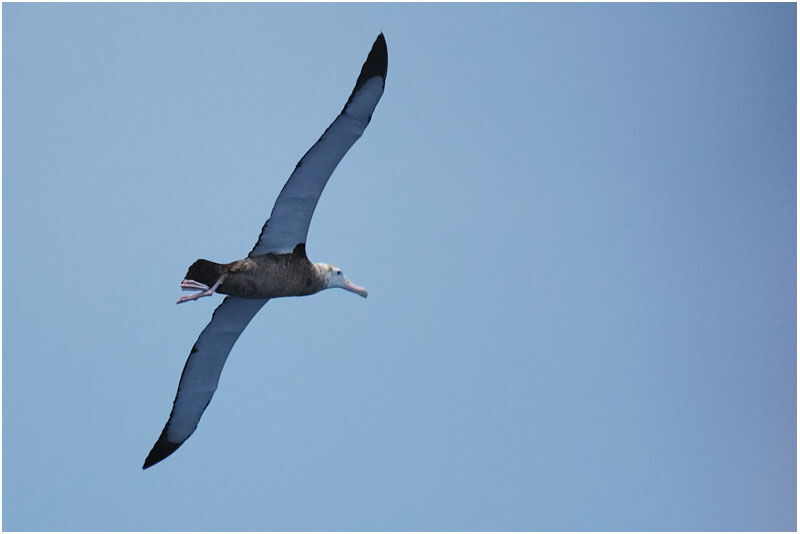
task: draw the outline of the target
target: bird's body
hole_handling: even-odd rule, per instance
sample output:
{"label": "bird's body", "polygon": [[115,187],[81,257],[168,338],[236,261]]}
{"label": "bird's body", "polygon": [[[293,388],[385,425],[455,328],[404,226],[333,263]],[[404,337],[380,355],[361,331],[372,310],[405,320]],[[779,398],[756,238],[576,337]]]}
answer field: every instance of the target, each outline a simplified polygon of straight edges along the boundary
{"label": "bird's body", "polygon": [[349,281],[339,268],[323,263],[313,263],[306,257],[305,244],[312,215],[321,194],[331,174],[343,156],[364,132],[383,93],[388,63],[385,38],[381,33],[375,41],[343,110],[317,141],[300,160],[279,195],[253,249],[246,258],[224,264],[200,259],[191,265],[180,288],[199,292],[179,299],[178,303],[191,301],[218,293],[228,295],[213,313],[211,320],[201,333],[191,350],[183,370],[169,419],[146,459],[143,468],[148,468],[173,453],[195,430],[217,387],[224,363],[240,334],[269,299],[280,297],[310,295],[329,288],[340,287],[366,298],[367,291]]}
{"label": "bird's body", "polygon": [[265,254],[246,258],[226,264],[219,264],[205,260],[198,260],[189,269],[185,278],[199,282],[211,287],[221,277],[225,278],[214,292],[235,297],[265,299],[293,296],[304,296],[316,293],[327,288],[324,265],[311,262],[306,256],[302,246],[296,252],[281,254]]}

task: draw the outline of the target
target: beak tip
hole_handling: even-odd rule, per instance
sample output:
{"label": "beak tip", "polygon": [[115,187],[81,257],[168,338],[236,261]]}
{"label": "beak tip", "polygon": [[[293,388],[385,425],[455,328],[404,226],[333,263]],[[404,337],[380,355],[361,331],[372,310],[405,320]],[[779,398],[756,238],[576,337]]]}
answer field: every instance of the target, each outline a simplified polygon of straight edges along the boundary
{"label": "beak tip", "polygon": [[357,294],[363,298],[367,298],[368,293],[366,289],[362,287],[356,285],[348,281],[346,281],[343,287],[347,290]]}

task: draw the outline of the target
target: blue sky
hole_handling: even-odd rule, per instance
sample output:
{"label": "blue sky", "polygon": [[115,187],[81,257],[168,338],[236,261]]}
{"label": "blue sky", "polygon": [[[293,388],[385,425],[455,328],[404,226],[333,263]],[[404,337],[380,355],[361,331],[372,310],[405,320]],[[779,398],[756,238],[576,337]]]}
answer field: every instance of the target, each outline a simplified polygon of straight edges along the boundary
{"label": "blue sky", "polygon": [[[793,4],[435,5],[4,4],[3,14],[3,530],[794,530],[796,526],[796,9]],[[172,457],[143,473],[140,466],[166,420],[185,358],[220,297],[175,307],[180,279],[195,258],[231,261],[247,254],[294,164],[342,108],[377,32],[384,31],[390,52],[386,92],[365,134],[337,168],[316,211],[307,243],[310,258],[340,265],[354,282],[370,289],[367,301],[342,291],[270,302],[252,322],[230,356],[217,393],[194,435]]]}

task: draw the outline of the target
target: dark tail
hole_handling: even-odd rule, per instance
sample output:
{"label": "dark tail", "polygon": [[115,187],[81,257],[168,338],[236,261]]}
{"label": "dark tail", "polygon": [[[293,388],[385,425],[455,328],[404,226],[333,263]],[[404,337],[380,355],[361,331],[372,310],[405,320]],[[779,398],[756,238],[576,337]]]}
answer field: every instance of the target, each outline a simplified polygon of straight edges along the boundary
{"label": "dark tail", "polygon": [[186,280],[193,280],[204,284],[208,286],[213,286],[219,279],[225,269],[225,265],[202,259],[199,259],[190,266],[185,277]]}

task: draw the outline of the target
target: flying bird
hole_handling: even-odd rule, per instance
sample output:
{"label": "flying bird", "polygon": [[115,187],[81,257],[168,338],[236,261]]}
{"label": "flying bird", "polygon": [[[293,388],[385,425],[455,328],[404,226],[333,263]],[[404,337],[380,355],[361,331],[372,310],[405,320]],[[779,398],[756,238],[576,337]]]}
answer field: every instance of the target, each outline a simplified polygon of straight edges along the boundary
{"label": "flying bird", "polygon": [[306,255],[305,242],[313,212],[325,185],[340,160],[364,132],[384,91],[388,60],[385,40],[382,32],[375,41],[358,77],[354,88],[342,111],[317,141],[300,160],[279,195],[253,249],[246,258],[225,264],[200,259],[190,266],[180,288],[197,292],[179,299],[178,304],[218,293],[228,295],[213,313],[211,320],[201,333],[191,350],[182,373],[170,416],[161,434],[144,462],[143,469],[156,464],[174,452],[195,430],[217,387],[223,366],[235,342],[251,320],[270,298],[310,295],[329,288],[342,288],[363,297],[367,297],[367,290],[349,281],[339,268],[328,264],[311,262]]}

